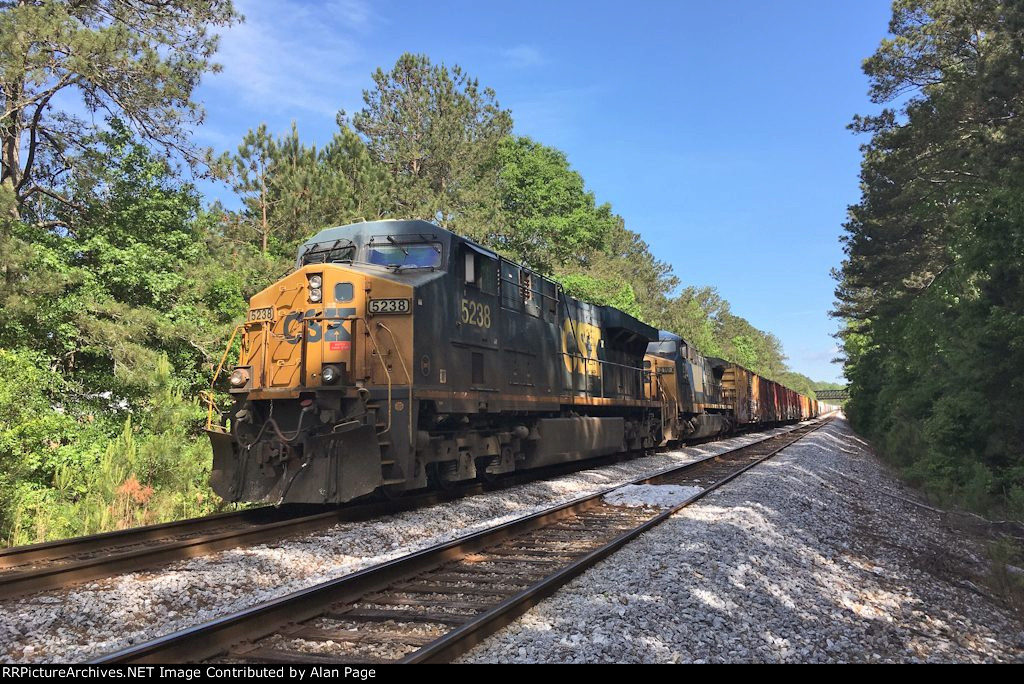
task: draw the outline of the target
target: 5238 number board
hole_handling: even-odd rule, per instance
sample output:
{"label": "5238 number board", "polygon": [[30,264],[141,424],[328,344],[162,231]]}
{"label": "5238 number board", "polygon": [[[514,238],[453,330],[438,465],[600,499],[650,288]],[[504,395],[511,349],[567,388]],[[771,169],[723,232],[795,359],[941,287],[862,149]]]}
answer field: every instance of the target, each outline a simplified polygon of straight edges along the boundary
{"label": "5238 number board", "polygon": [[411,310],[411,300],[407,298],[383,298],[381,299],[371,299],[368,303],[368,310],[370,314],[408,314]]}

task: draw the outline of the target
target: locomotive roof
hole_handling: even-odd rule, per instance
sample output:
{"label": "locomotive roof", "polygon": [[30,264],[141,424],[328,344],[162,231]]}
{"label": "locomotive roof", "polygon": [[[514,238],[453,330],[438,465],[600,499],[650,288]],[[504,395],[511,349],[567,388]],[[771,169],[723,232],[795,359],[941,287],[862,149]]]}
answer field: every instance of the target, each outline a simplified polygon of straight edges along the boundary
{"label": "locomotive roof", "polygon": [[[442,242],[449,253],[455,240],[464,243],[479,252],[495,258],[499,255],[471,240],[457,235],[446,229],[424,220],[389,219],[354,223],[324,229],[299,246],[296,266],[301,268],[303,256],[310,246],[350,239],[355,244],[365,244],[372,238],[382,239],[386,236],[399,237],[406,236],[419,239],[428,238]],[[582,303],[605,311],[603,317],[607,326],[647,340],[655,340],[658,335],[657,329],[614,307]],[[413,271],[400,274],[403,279],[428,279],[439,277],[439,273],[421,273]],[[575,301],[582,301],[570,296]]]}
{"label": "locomotive roof", "polygon": [[323,243],[334,242],[340,240],[351,240],[356,243],[365,242],[376,236],[429,236],[448,244],[453,234],[449,231],[425,220],[376,220],[326,228],[307,240],[298,247],[297,266],[301,266],[302,256],[310,246]]}

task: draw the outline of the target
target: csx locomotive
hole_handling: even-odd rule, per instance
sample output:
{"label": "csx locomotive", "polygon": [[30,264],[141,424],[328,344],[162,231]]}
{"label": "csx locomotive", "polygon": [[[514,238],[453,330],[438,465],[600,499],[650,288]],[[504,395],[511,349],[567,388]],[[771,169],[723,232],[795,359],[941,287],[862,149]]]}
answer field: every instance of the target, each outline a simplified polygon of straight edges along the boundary
{"label": "csx locomotive", "polygon": [[295,271],[253,297],[247,320],[234,331],[240,334],[239,360],[228,376],[233,405],[215,420],[212,398],[207,428],[214,450],[212,486],[227,501],[341,503],[377,491],[388,495],[567,461],[713,436],[747,425],[790,422],[818,414],[815,402],[723,360],[704,358],[678,336],[658,330],[614,308],[587,303],[567,295],[556,282],[426,221],[399,220],[366,222],[323,230],[300,247]]}

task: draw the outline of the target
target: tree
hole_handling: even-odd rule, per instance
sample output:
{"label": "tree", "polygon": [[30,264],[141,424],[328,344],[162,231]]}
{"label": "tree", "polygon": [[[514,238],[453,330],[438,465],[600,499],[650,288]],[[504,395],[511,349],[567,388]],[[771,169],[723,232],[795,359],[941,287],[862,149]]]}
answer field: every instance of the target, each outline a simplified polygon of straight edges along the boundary
{"label": "tree", "polygon": [[499,164],[498,187],[501,220],[484,239],[487,244],[520,260],[541,271],[552,272],[558,267],[567,265],[586,266],[595,252],[605,249],[619,219],[612,214],[610,204],[596,205],[594,194],[586,191],[582,176],[571,168],[564,153],[525,137],[518,136],[503,139],[498,151]]}
{"label": "tree", "polygon": [[562,269],[567,273],[585,273],[601,281],[612,283],[627,283],[633,292],[642,320],[663,327],[666,322],[667,295],[677,287],[679,282],[669,265],[657,259],[652,253],[640,234],[626,228],[623,219],[617,215],[613,215],[615,221],[604,248],[588,257],[586,265],[567,265]]}
{"label": "tree", "polygon": [[639,319],[643,319],[643,313],[638,304],[632,287],[627,282],[602,279],[579,273],[560,276],[556,276],[566,293],[583,301],[601,305],[614,307]]}
{"label": "tree", "polygon": [[393,202],[392,184],[386,170],[371,158],[366,147],[354,132],[339,119],[339,130],[322,150],[304,144],[294,123],[289,134],[275,138],[268,132],[265,123],[249,131],[233,156],[224,155],[220,161],[243,205],[242,210],[231,217],[227,232],[241,243],[250,244],[253,236],[262,255],[285,262],[292,259],[299,243],[324,228],[363,219],[376,219],[387,215]]}
{"label": "tree", "polygon": [[279,232],[278,220],[273,220],[275,205],[280,202],[274,187],[277,182],[278,165],[281,161],[277,144],[267,131],[266,124],[260,124],[257,129],[249,131],[244,137],[235,156],[226,160],[230,166],[232,188],[240,196],[245,207],[241,226],[257,236],[261,253],[267,255],[270,234]]}
{"label": "tree", "polygon": [[482,87],[458,66],[433,65],[427,56],[406,53],[400,57],[389,73],[379,69],[374,73],[375,88],[363,92],[364,107],[352,117],[353,127],[363,136],[372,158],[387,168],[394,183],[395,211],[398,215],[438,221],[444,227],[459,227],[464,234],[475,236],[497,212],[498,146],[511,130],[513,122],[508,111],[501,108],[492,89]]}
{"label": "tree", "polygon": [[57,107],[76,95],[89,113],[122,119],[133,132],[155,145],[194,161],[198,155],[186,136],[189,125],[202,121],[202,108],[190,98],[203,73],[219,68],[211,61],[218,41],[208,31],[210,26],[227,26],[239,20],[230,0],[92,0],[85,2],[66,0],[6,0],[0,3],[0,181],[5,190],[8,214],[15,219],[26,216],[45,225],[65,224],[50,207],[78,208],[74,200],[61,190],[77,156],[95,133],[95,125],[77,114]]}
{"label": "tree", "polygon": [[179,180],[167,162],[131,136],[126,127],[117,120],[87,143],[89,151],[76,161],[78,171],[67,193],[79,208],[73,209],[76,232],[62,235],[31,224],[15,221],[16,237],[31,247],[6,300],[11,304],[0,324],[0,346],[11,348],[26,347],[44,352],[85,397],[112,391],[112,401],[137,399],[147,391],[150,373],[161,353],[167,355],[188,388],[205,385],[203,364],[211,361],[231,319],[245,308],[238,298],[234,307],[223,309],[217,280],[206,277],[210,260],[208,244],[212,226],[193,187]]}
{"label": "tree", "polygon": [[729,312],[729,303],[722,299],[715,288],[709,287],[698,288],[691,286],[685,288],[668,302],[664,323],[664,328],[677,332],[704,355],[721,357],[724,353],[717,337],[717,319]]}
{"label": "tree", "polygon": [[888,37],[864,64],[874,101],[891,105],[875,117],[855,117],[852,129],[872,136],[863,149],[861,202],[851,208],[844,238],[845,259],[838,277],[836,314],[846,322],[842,336],[851,396],[846,408],[856,427],[874,440],[882,454],[939,499],[1003,514],[1024,515],[1023,409],[1018,394],[1024,371],[1024,334],[1021,185],[1024,180],[1024,6],[996,0],[896,0]]}

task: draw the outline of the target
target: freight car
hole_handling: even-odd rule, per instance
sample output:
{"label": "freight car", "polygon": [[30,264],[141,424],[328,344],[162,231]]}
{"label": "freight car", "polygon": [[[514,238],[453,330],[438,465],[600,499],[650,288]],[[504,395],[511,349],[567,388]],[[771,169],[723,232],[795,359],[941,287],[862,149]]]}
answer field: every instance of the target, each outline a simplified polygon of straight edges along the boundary
{"label": "freight car", "polygon": [[660,330],[658,341],[649,343],[645,367],[650,370],[651,394],[662,401],[662,444],[701,439],[735,432],[739,430],[796,422],[818,416],[818,406],[816,401],[740,366],[719,358],[703,356],[677,334]]}
{"label": "freight car", "polygon": [[295,271],[251,298],[247,320],[235,330],[227,349],[239,338],[238,362],[228,375],[232,405],[215,420],[212,392],[207,430],[215,452],[210,484],[228,501],[340,503],[377,491],[389,495],[546,465],[723,434],[743,426],[796,421],[805,409],[793,392],[727,362],[703,357],[677,335],[658,330],[614,308],[587,303],[567,295],[556,282],[429,222],[408,220],[366,222],[324,230],[300,246]]}

